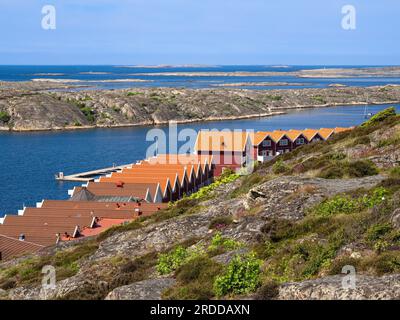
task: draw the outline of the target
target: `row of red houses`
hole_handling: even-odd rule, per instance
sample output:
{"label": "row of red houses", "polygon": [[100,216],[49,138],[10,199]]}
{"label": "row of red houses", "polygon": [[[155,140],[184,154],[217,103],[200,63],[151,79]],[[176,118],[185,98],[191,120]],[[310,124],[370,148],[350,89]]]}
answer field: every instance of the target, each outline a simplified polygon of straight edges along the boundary
{"label": "row of red houses", "polygon": [[277,130],[269,132],[220,131],[200,131],[197,137],[194,149],[196,154],[201,155],[212,155],[216,170],[216,175],[220,174],[224,168],[228,167],[234,169],[236,169],[243,166],[251,161],[265,162],[277,156],[291,151],[299,147],[310,143],[327,140],[335,134],[353,129],[338,127],[336,128],[306,129],[304,130]]}
{"label": "row of red houses", "polygon": [[199,131],[194,149],[194,154],[180,154],[159,155],[136,163],[71,190],[69,200],[44,200],[31,208],[27,207],[19,211],[18,215],[7,215],[0,220],[0,261],[19,255],[38,251],[61,242],[96,235],[113,226],[129,222],[142,216],[151,215],[167,206],[169,202],[181,199],[184,195],[188,195],[211,183],[215,176],[219,176],[225,168],[238,169],[255,160],[263,162],[290,151],[302,145],[328,139],[333,135],[350,129],[346,128],[322,129],[317,130],[309,129],[250,133],[242,131]]}

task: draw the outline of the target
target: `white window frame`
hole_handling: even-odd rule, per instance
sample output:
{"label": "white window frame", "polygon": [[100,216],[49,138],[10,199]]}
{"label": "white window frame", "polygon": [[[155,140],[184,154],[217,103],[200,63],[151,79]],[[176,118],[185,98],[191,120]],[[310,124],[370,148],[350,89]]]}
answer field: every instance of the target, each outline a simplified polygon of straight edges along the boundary
{"label": "white window frame", "polygon": [[[280,146],[288,146],[289,144],[289,140],[285,138],[286,139],[281,139],[279,143]],[[284,142],[286,143],[283,143]]]}
{"label": "white window frame", "polygon": [[269,140],[263,140],[262,145],[264,147],[271,147],[272,145],[271,141]]}
{"label": "white window frame", "polygon": [[306,144],[305,143],[305,139],[303,138],[298,138],[296,143],[300,145]]}

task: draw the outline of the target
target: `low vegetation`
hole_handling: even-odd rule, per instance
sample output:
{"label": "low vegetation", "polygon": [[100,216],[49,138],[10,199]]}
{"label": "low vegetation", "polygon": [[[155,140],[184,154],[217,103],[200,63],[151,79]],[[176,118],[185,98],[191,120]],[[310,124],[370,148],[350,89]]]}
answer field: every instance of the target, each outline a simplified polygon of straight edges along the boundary
{"label": "low vegetation", "polygon": [[88,243],[81,244],[69,249],[57,252],[53,255],[48,255],[40,257],[36,257],[29,258],[17,265],[0,271],[0,288],[8,287],[7,288],[24,285],[35,284],[39,284],[43,276],[42,272],[42,268],[47,265],[50,265],[56,268],[57,281],[60,281],[76,274],[79,270],[79,262],[86,257],[94,253],[98,246],[97,242],[93,241],[86,242]]}
{"label": "low vegetation", "polygon": [[6,123],[6,124],[11,120],[11,116],[6,112],[4,111],[0,111],[0,122]]}

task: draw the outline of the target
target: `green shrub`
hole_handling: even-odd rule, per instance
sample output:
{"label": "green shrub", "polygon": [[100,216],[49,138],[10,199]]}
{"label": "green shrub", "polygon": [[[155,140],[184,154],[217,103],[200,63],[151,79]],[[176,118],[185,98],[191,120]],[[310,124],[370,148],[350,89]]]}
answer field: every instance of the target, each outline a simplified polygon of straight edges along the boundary
{"label": "green shrub", "polygon": [[322,104],[326,104],[326,100],[321,96],[313,96],[312,99],[317,102]]}
{"label": "green shrub", "polygon": [[169,274],[170,272],[174,271],[182,265],[195,258],[206,255],[202,247],[185,248],[182,246],[178,246],[170,252],[164,254],[160,254],[158,260],[157,266],[157,270],[161,275],[165,274]]}
{"label": "green shrub", "polygon": [[371,208],[375,206],[380,204],[386,200],[389,195],[389,194],[388,190],[383,187],[378,187],[373,190],[371,194],[367,195],[364,195],[361,200],[362,204],[364,207]]}
{"label": "green shrub", "polygon": [[85,107],[80,107],[81,112],[82,112],[90,123],[93,123],[95,120],[95,112],[89,107],[83,106]]}
{"label": "green shrub", "polygon": [[158,261],[157,267],[157,271],[161,274],[167,274],[175,270],[179,267],[185,262],[188,257],[188,254],[187,249],[180,246],[179,245],[176,249],[169,253],[163,254],[160,255]]}
{"label": "green shrub", "polygon": [[345,175],[345,171],[343,167],[341,166],[331,166],[327,168],[322,170],[318,175],[318,177],[325,179],[337,179],[341,178]]}
{"label": "green shrub", "polygon": [[266,98],[274,101],[278,101],[282,100],[282,96],[278,95],[272,95],[268,94],[264,96],[266,97]]}
{"label": "green shrub", "polygon": [[360,160],[351,162],[334,160],[324,168],[321,171],[318,175],[318,177],[326,179],[334,179],[343,178],[345,175],[351,178],[355,178],[375,175],[379,173],[377,168],[374,163],[368,160]]}
{"label": "green shrub", "polygon": [[392,227],[390,223],[386,223],[382,224],[376,224],[372,226],[367,230],[366,235],[367,240],[372,242],[375,241],[379,240],[392,230]]}
{"label": "green shrub", "polygon": [[7,123],[11,120],[11,116],[6,112],[2,111],[0,111],[0,122]]}
{"label": "green shrub", "polygon": [[359,208],[357,201],[354,200],[347,196],[338,195],[328,200],[324,201],[313,210],[319,215],[324,216],[328,216],[336,214],[347,214],[355,212]]}
{"label": "green shrub", "polygon": [[349,176],[352,177],[360,177],[371,176],[375,175],[379,173],[377,168],[373,162],[369,160],[359,160],[354,162],[350,162],[347,166],[347,171]]}
{"label": "green shrub", "polygon": [[232,239],[221,236],[223,235],[219,232],[217,232],[212,239],[211,242],[210,246],[208,248],[209,251],[213,251],[219,249],[228,250],[234,250],[242,246],[241,245],[240,243]]}
{"label": "green shrub", "polygon": [[223,174],[219,177],[216,178],[214,182],[207,186],[203,187],[198,191],[194,193],[191,194],[188,198],[188,199],[192,199],[205,200],[209,198],[214,190],[220,186],[223,185],[230,183],[236,180],[241,176],[235,173],[234,173],[230,170],[225,170]]}
{"label": "green shrub", "polygon": [[249,254],[244,256],[240,256],[238,255],[234,257],[228,266],[226,272],[222,275],[217,277],[214,283],[214,288],[215,294],[219,297],[229,294],[245,294],[256,291],[260,284],[261,265],[262,261],[256,258],[255,254]]}
{"label": "green shrub", "polygon": [[384,121],[387,119],[396,115],[396,111],[394,107],[390,107],[388,108],[383,110],[379,112],[361,125],[361,127],[370,127],[379,124],[379,123]]}
{"label": "green shrub", "polygon": [[144,94],[140,92],[128,92],[127,94],[128,98],[130,96],[134,96]]}
{"label": "green shrub", "polygon": [[214,297],[213,284],[216,276],[220,274],[222,270],[222,266],[211,259],[207,257],[198,257],[191,260],[187,263],[181,266],[176,272],[177,285],[167,290],[163,294],[163,299],[180,300],[208,300]]}
{"label": "green shrub", "polygon": [[274,174],[281,174],[287,172],[289,169],[287,165],[281,160],[283,159],[279,159],[279,160],[275,162],[276,163],[272,166],[272,170]]}

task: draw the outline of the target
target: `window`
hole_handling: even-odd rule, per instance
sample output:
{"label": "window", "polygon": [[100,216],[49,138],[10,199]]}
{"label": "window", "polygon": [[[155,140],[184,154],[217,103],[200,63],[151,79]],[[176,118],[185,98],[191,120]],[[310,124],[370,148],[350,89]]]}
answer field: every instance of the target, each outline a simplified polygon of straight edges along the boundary
{"label": "window", "polygon": [[280,141],[280,145],[283,146],[287,146],[288,144],[288,139],[283,139]]}
{"label": "window", "polygon": [[265,140],[262,142],[262,146],[265,147],[270,147],[271,145],[271,141],[269,140]]}
{"label": "window", "polygon": [[301,145],[305,143],[305,139],[303,138],[298,138],[297,140],[297,144]]}

